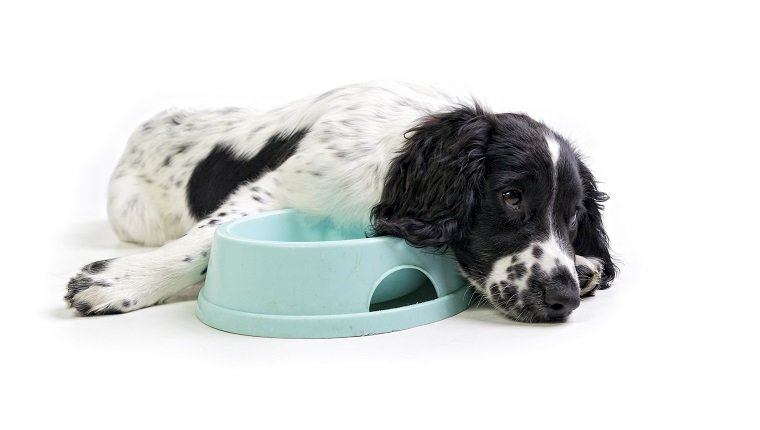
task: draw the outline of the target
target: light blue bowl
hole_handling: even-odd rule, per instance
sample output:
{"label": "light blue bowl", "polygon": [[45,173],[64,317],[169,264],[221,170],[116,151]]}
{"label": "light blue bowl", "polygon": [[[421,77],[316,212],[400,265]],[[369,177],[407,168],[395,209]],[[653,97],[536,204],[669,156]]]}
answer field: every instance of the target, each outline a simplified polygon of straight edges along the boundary
{"label": "light blue bowl", "polygon": [[290,338],[327,338],[368,335],[405,329],[441,320],[465,310],[470,303],[471,293],[457,269],[452,257],[409,246],[401,239],[389,237],[365,238],[365,231],[347,231],[338,229],[328,220],[311,218],[293,210],[282,210],[249,217],[218,226],[215,234],[205,284],[199,295],[196,313],[200,320],[211,327],[230,332],[256,336]]}

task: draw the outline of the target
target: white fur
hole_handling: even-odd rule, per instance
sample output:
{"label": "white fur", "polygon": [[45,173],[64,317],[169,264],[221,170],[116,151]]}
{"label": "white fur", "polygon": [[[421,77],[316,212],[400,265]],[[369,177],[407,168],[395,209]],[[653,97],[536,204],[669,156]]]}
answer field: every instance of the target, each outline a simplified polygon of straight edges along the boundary
{"label": "white fur", "polygon": [[550,135],[546,135],[545,137],[550,154],[552,162],[555,167],[556,172],[556,166],[559,159],[561,147],[557,141],[554,137]]}
{"label": "white fur", "polygon": [[[498,284],[503,281],[507,281],[516,287],[519,292],[527,288],[527,281],[529,277],[533,266],[536,265],[545,273],[550,273],[556,268],[562,266],[568,269],[571,273],[575,273],[575,265],[573,261],[559,245],[555,237],[546,241],[533,243],[521,252],[498,259],[493,265],[491,272],[485,285]],[[508,274],[507,269],[511,266],[521,263],[525,265],[528,274],[517,279],[508,279]],[[541,250],[541,254],[538,258],[534,256],[533,251],[534,247]]]}

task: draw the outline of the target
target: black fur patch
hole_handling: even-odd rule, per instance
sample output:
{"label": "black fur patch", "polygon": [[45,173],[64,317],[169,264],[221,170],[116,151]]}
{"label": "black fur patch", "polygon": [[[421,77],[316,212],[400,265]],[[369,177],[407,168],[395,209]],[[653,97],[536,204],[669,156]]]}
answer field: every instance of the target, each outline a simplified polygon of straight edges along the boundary
{"label": "black fur patch", "polygon": [[610,251],[609,240],[603,225],[602,218],[603,203],[609,199],[608,195],[598,190],[596,181],[592,173],[584,162],[579,162],[579,169],[584,190],[583,209],[578,217],[577,232],[573,241],[573,247],[576,254],[588,257],[595,257],[601,259],[603,263],[602,281],[598,289],[606,289],[617,274],[618,268],[612,259]]}
{"label": "black fur patch", "polygon": [[296,152],[299,143],[309,131],[308,129],[299,129],[289,134],[277,134],[271,137],[260,151],[250,159],[240,158],[228,147],[222,142],[216,145],[209,155],[196,166],[187,184],[187,197],[188,205],[193,216],[197,219],[205,218],[223,203],[230,193],[243,183],[253,181],[266,172],[277,168]]}
{"label": "black fur patch", "polygon": [[181,124],[181,123],[184,118],[184,114],[180,113],[177,113],[168,118],[167,122],[172,125],[177,126]]}
{"label": "black fur patch", "polygon": [[496,299],[496,304],[503,309],[509,309],[516,300],[517,296],[517,290],[512,284],[506,284],[502,289],[499,294],[494,296]]}
{"label": "black fur patch", "polygon": [[82,314],[88,314],[91,309],[91,305],[89,303],[81,301],[76,302],[72,303],[72,307],[73,307],[79,312]]}
{"label": "black fur patch", "polygon": [[409,136],[403,150],[392,162],[380,201],[371,211],[374,222],[374,234],[378,236],[389,235],[403,238],[413,246],[424,247],[444,248],[467,239],[485,180],[485,162],[489,128],[482,108],[477,107],[464,107],[426,118],[416,127],[408,131]]}
{"label": "black fur patch", "polygon": [[96,274],[101,272],[105,270],[113,259],[106,259],[104,260],[96,261],[87,265],[83,267],[83,271],[89,274]]}
{"label": "black fur patch", "polygon": [[80,274],[70,279],[70,280],[67,286],[67,293],[64,299],[68,301],[72,300],[74,296],[78,293],[87,289],[93,286],[93,282],[92,278],[84,276]]}
{"label": "black fur patch", "polygon": [[521,278],[527,273],[527,269],[525,264],[523,263],[518,263],[508,267],[507,272],[507,273],[514,274],[516,279],[520,279]]}
{"label": "black fur patch", "polygon": [[497,297],[500,295],[500,291],[499,287],[496,283],[492,283],[489,288],[490,292],[493,297]]}

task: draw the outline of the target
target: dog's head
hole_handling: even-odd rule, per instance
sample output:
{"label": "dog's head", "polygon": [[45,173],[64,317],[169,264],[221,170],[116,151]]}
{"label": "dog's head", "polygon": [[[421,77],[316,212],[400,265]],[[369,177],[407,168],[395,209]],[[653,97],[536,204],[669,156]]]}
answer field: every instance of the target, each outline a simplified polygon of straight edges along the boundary
{"label": "dog's head", "polygon": [[396,235],[419,247],[451,248],[463,273],[478,291],[507,316],[520,321],[562,321],[580,304],[581,289],[576,271],[575,256],[593,257],[602,264],[602,289],[614,278],[616,269],[610,257],[607,236],[602,226],[601,203],[608,197],[599,191],[593,176],[576,151],[564,138],[528,116],[516,114],[491,114],[477,106],[460,108],[428,117],[407,133],[407,143],[390,168],[380,203],[373,210],[375,235]]}

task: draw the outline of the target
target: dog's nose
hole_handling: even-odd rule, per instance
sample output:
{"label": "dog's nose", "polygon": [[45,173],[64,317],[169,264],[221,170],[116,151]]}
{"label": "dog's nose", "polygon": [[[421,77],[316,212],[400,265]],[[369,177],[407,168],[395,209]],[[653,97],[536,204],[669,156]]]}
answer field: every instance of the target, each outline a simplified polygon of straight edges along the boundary
{"label": "dog's nose", "polygon": [[550,319],[559,319],[567,317],[573,310],[579,307],[580,303],[580,296],[577,290],[568,288],[564,288],[562,289],[555,289],[547,290],[544,299],[546,306],[547,313]]}

